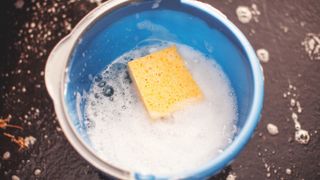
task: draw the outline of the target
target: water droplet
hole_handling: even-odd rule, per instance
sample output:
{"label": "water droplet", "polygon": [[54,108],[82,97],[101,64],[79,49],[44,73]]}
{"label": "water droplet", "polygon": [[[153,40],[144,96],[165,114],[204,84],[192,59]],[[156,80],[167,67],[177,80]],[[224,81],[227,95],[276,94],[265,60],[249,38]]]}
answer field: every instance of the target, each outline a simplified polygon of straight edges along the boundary
{"label": "water droplet", "polygon": [[35,176],[39,176],[41,173],[41,169],[35,169],[34,174]]}
{"label": "water droplet", "polygon": [[286,98],[287,96],[287,94],[285,93],[283,93],[283,97]]}
{"label": "water droplet", "polygon": [[291,117],[292,117],[293,120],[296,121],[298,120],[298,115],[297,114],[293,112]]}
{"label": "water droplet", "polygon": [[290,104],[293,108],[296,104],[296,103],[295,99],[291,98],[290,103]]}
{"label": "water droplet", "polygon": [[266,175],[268,178],[271,177],[271,173],[267,173]]}
{"label": "water droplet", "polygon": [[297,108],[298,113],[302,113],[302,108],[299,101],[296,102]]}
{"label": "water droplet", "polygon": [[292,172],[292,170],[288,168],[286,170],[286,174],[290,175]]}

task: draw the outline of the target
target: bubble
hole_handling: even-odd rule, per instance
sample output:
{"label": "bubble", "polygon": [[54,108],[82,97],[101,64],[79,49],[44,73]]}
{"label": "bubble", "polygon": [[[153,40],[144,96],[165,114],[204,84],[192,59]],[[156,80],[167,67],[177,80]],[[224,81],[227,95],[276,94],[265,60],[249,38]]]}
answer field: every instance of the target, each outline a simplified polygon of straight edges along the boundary
{"label": "bubble", "polygon": [[130,76],[128,71],[126,71],[125,74],[125,78],[124,78],[126,82],[128,82],[130,85],[132,82],[132,80]]}
{"label": "bubble", "polygon": [[95,76],[94,80],[96,81],[94,82],[99,82],[104,78],[100,75],[96,75],[98,76]]}
{"label": "bubble", "polygon": [[108,85],[106,85],[103,89],[103,95],[107,97],[109,97],[113,95],[114,94],[114,90],[112,86]]}
{"label": "bubble", "polygon": [[118,72],[127,68],[127,65],[123,63],[115,63],[111,65],[111,71],[116,72]]}
{"label": "bubble", "polygon": [[89,128],[94,128],[95,126],[95,122],[88,119],[86,122],[86,127]]}
{"label": "bubble", "polygon": [[98,86],[102,88],[103,87],[107,84],[105,83],[107,82],[103,81],[99,83],[98,82]]}

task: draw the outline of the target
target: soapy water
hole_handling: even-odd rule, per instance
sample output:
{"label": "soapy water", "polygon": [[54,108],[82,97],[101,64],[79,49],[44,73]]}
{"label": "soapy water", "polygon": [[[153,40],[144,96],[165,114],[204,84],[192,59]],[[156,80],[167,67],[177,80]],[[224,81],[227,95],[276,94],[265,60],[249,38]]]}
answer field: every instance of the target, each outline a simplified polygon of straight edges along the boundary
{"label": "soapy water", "polygon": [[236,124],[237,114],[236,102],[233,91],[228,80],[219,67],[213,61],[208,59],[199,52],[187,46],[176,44],[178,49],[193,77],[205,95],[205,100],[186,107],[182,110],[173,113],[171,117],[165,120],[151,121],[145,109],[143,104],[140,100],[133,83],[128,73],[127,62],[136,58],[144,56],[158,50],[168,47],[171,43],[165,42],[160,44],[147,46],[130,51],[118,58],[113,62],[100,74],[94,77],[92,86],[87,96],[86,103],[85,113],[89,139],[97,153],[107,162],[115,166],[128,171],[133,171],[141,173],[149,173],[159,175],[170,175],[198,168],[214,158],[226,148],[230,144],[237,129],[235,125]]}

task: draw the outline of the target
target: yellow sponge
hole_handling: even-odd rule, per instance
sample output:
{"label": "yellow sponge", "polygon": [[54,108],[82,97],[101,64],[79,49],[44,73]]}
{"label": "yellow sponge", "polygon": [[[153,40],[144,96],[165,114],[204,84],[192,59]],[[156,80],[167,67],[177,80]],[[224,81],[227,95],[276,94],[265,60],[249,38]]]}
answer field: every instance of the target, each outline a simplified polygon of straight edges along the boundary
{"label": "yellow sponge", "polygon": [[129,62],[128,65],[130,75],[136,86],[143,102],[152,119],[156,119],[169,116],[173,112],[181,108],[186,104],[199,100],[203,97],[201,90],[193,79],[192,76],[186,67],[182,58],[178,52],[176,46],[172,46],[143,57],[139,58]]}

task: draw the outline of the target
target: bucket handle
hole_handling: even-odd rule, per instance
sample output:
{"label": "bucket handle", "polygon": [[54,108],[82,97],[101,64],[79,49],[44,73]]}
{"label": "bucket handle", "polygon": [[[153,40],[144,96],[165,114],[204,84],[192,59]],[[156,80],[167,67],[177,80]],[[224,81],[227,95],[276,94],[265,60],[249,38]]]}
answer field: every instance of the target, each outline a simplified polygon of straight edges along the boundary
{"label": "bucket handle", "polygon": [[60,98],[59,96],[61,92],[61,84],[63,80],[62,77],[65,72],[66,62],[67,64],[68,58],[69,56],[67,52],[70,52],[72,45],[70,42],[70,35],[69,35],[65,37],[54,47],[49,56],[45,67],[45,82],[47,89],[48,92],[52,99],[55,101]]}

